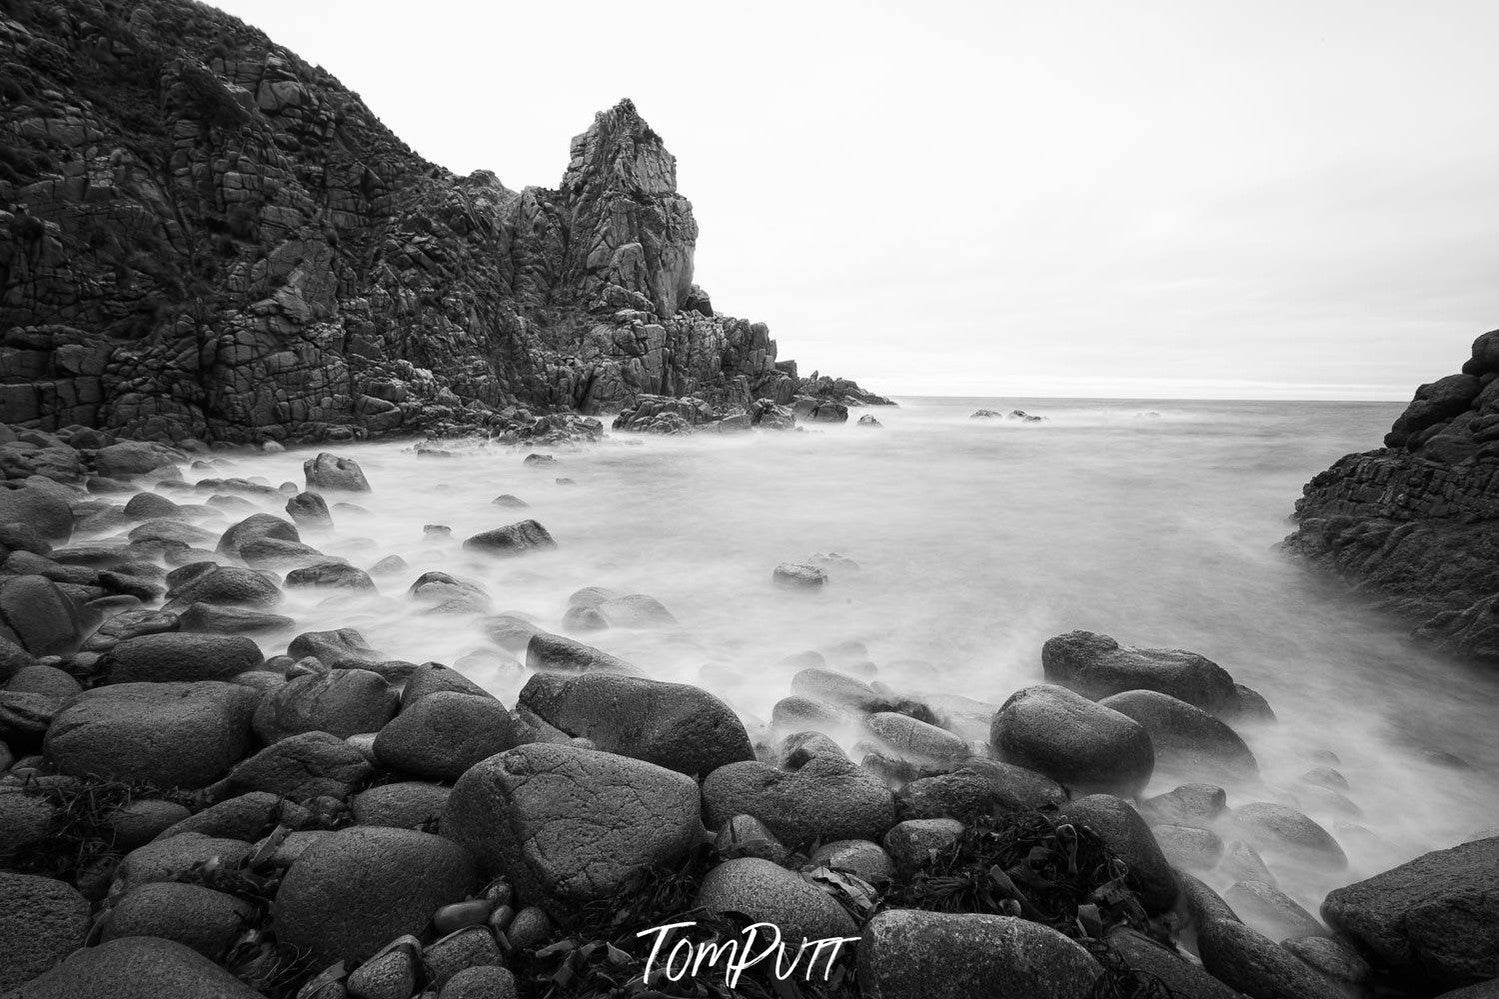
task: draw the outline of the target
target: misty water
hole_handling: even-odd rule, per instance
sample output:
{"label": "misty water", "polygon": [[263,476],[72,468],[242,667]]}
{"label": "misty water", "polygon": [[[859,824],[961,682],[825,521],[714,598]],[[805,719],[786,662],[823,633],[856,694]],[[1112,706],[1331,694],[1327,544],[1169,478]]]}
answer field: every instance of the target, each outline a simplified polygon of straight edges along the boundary
{"label": "misty water", "polygon": [[[452,663],[511,704],[527,675],[519,662],[486,638],[482,615],[437,615],[405,596],[415,577],[434,568],[483,583],[499,611],[517,611],[560,633],[569,595],[585,585],[656,596],[681,623],[671,630],[608,630],[575,636],[640,665],[650,676],[705,685],[738,709],[755,735],[789,688],[794,668],[777,664],[800,649],[829,649],[832,660],[866,658],[842,643],[863,643],[879,679],[946,712],[967,738],[984,739],[988,715],[1014,690],[1043,680],[1039,653],[1045,638],[1077,628],[1112,634],[1120,643],[1201,651],[1266,697],[1280,720],[1240,729],[1262,764],[1261,782],[1230,786],[1230,806],[1261,799],[1295,804],[1333,832],[1351,858],[1349,871],[1277,871],[1283,889],[1313,907],[1327,890],[1499,824],[1499,674],[1451,662],[1406,640],[1406,628],[1276,551],[1302,483],[1344,453],[1374,446],[1401,407],[1392,403],[1251,403],[918,399],[874,412],[884,427],[816,426],[804,432],[659,438],[613,434],[597,445],[555,448],[556,466],[525,467],[526,448],[448,444],[452,457],[420,457],[409,442],[335,447],[362,464],[374,493],[348,497],[369,513],[335,510],[334,530],[303,540],[366,569],[388,554],[402,555],[409,568],[377,579],[379,596],[291,590],[277,612],[295,617],[298,631],[353,626],[389,658]],[[561,546],[554,552],[498,560],[461,549],[462,538],[527,517],[543,522]],[[822,593],[786,592],[770,583],[775,565],[833,551],[857,561],[858,571],[836,569]],[[272,455],[216,456],[214,472],[188,472],[188,477],[240,475],[300,483],[304,450]],[[1359,813],[1296,780],[1324,750],[1336,753]],[[1040,423],[968,418],[979,406],[1005,411],[1018,406],[1047,417]],[[1456,754],[1475,768],[1456,769],[1427,760],[1430,750]],[[1193,774],[1158,772],[1149,793],[1168,790]],[[260,638],[267,654],[284,651],[290,633]],[[504,492],[531,505],[518,512],[491,505]],[[451,538],[423,534],[428,523],[451,526]],[[255,500],[280,515],[279,501]]]}

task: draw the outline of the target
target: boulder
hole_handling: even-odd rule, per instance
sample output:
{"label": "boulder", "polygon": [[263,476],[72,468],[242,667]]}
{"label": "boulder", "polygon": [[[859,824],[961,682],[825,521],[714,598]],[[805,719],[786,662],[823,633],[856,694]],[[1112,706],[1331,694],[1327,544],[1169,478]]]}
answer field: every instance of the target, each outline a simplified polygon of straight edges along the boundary
{"label": "boulder", "polygon": [[295,627],[296,621],[289,617],[252,609],[203,603],[193,603],[182,610],[177,620],[178,627],[182,632],[216,634],[253,634],[289,631]]}
{"label": "boulder", "polygon": [[1227,795],[1224,789],[1215,785],[1197,783],[1179,786],[1171,791],[1143,800],[1139,806],[1142,813],[1152,824],[1170,824],[1203,828],[1208,828],[1227,811]]}
{"label": "boulder", "polygon": [[655,598],[646,594],[628,594],[603,600],[594,605],[592,609],[596,611],[608,626],[626,628],[660,628],[675,627],[679,623],[673,614]]}
{"label": "boulder", "polygon": [[827,574],[820,568],[809,564],[793,563],[782,563],[773,570],[772,577],[773,584],[782,589],[808,591],[819,590],[824,587],[828,580]]}
{"label": "boulder", "polygon": [[725,861],[709,871],[699,887],[693,906],[714,913],[742,913],[753,922],[768,922],[779,928],[788,948],[799,948],[804,941],[858,936],[858,929],[853,920],[831,895],[792,872],[766,859],[747,857]]}
{"label": "boulder", "polygon": [[326,502],[321,495],[313,492],[301,492],[288,499],[285,505],[286,512],[300,528],[315,530],[324,530],[333,527],[333,521]]}
{"label": "boulder", "polygon": [[842,757],[818,754],[809,758],[797,769],[781,769],[755,760],[728,764],[710,773],[701,786],[705,821],[714,830],[736,814],[749,814],[761,820],[785,845],[795,848],[810,842],[849,839],[879,840],[896,821],[893,794],[880,777]]}
{"label": "boulder", "polygon": [[418,666],[407,681],[401,693],[401,704],[403,708],[428,695],[440,691],[453,691],[483,697],[492,697],[493,695],[457,670],[440,663],[430,662]]}
{"label": "boulder", "polygon": [[444,572],[430,571],[419,577],[408,590],[408,595],[416,600],[431,605],[433,612],[446,613],[481,613],[489,610],[492,602],[490,596],[483,586],[473,581],[460,579]]}
{"label": "boulder", "polygon": [[439,820],[451,793],[451,788],[438,784],[423,782],[396,782],[372,787],[353,796],[350,803],[355,825],[419,828],[434,824]]}
{"label": "boulder", "polygon": [[701,829],[698,785],[684,775],[641,761],[569,745],[534,743],[518,747],[478,763],[457,780],[442,820],[443,834],[470,848],[487,872],[504,872],[524,900],[548,899],[563,903],[580,903],[610,897],[637,869],[675,862],[700,839]]}
{"label": "boulder", "polygon": [[1133,719],[1148,731],[1158,766],[1172,766],[1192,771],[1203,770],[1236,779],[1247,779],[1259,775],[1258,763],[1243,739],[1219,718],[1182,700],[1153,690],[1133,690],[1103,698],[1098,703]]}
{"label": "boulder", "polygon": [[378,731],[395,716],[400,698],[395,689],[376,673],[360,669],[332,669],[295,676],[263,697],[254,715],[254,729],[263,742],[272,743],[288,736],[311,731],[322,731],[344,738],[356,734]]}
{"label": "boulder", "polygon": [[1499,977],[1499,837],[1490,837],[1424,855],[1398,867],[1328,893],[1321,912],[1331,927],[1349,937],[1375,964],[1389,969],[1401,978],[1428,988],[1454,989]]}
{"label": "boulder", "polygon": [[858,949],[858,979],[862,995],[871,999],[970,999],[980,995],[997,999],[1088,999],[1103,970],[1082,946],[1043,924],[1008,916],[980,914],[953,914],[897,909],[883,911],[868,922]]}
{"label": "boulder", "polygon": [[468,968],[500,965],[503,958],[493,932],[486,926],[468,926],[446,935],[426,947],[421,955],[429,989],[441,989],[458,973]]}
{"label": "boulder", "polygon": [[378,827],[352,827],[317,840],[293,862],[279,886],[275,902],[277,935],[283,942],[310,952],[320,962],[365,960],[397,936],[423,934],[438,907],[463,900],[476,883],[478,872],[471,853],[449,839],[413,830]]}
{"label": "boulder", "polygon": [[948,818],[931,818],[927,819],[911,819],[899,822],[886,833],[883,839],[884,848],[900,871],[911,872],[926,864],[933,855],[949,847],[958,840],[964,830],[962,822]]}
{"label": "boulder", "polygon": [[526,643],[526,664],[528,668],[540,671],[579,672],[605,671],[626,674],[637,674],[641,671],[632,664],[600,649],[558,635],[537,631],[530,635]]}
{"label": "boulder", "polygon": [[1075,800],[1064,806],[1063,815],[1092,830],[1128,868],[1127,881],[1136,889],[1147,912],[1157,915],[1173,908],[1180,891],[1178,879],[1144,819],[1126,802],[1112,795],[1096,794]]}
{"label": "boulder", "polygon": [[1150,829],[1167,860],[1174,866],[1196,871],[1209,872],[1219,864],[1224,852],[1224,843],[1220,836],[1211,830],[1187,826],[1165,824],[1161,825],[1152,825]]}
{"label": "boulder", "polygon": [[84,622],[76,604],[51,580],[39,575],[0,577],[0,636],[12,641],[32,656],[67,655],[77,650],[85,635]]}
{"label": "boulder", "polygon": [[1110,931],[1107,940],[1114,954],[1132,971],[1143,977],[1148,975],[1168,987],[1172,996],[1182,999],[1242,999],[1239,993],[1220,982],[1176,950],[1166,946],[1137,931],[1122,925]]}
{"label": "boulder", "polygon": [[496,699],[454,691],[438,691],[413,701],[380,730],[374,742],[374,753],[383,764],[402,773],[437,781],[454,781],[479,762],[518,745],[523,739],[522,729],[502,703]]}
{"label": "boulder", "polygon": [[479,966],[463,969],[449,978],[439,994],[437,999],[517,999],[519,993],[514,975],[508,969],[497,966]]}
{"label": "boulder", "polygon": [[1322,936],[1328,933],[1313,915],[1274,885],[1258,880],[1235,881],[1225,892],[1223,897],[1240,919],[1274,940],[1284,940],[1290,937]]}
{"label": "boulder", "polygon": [[67,499],[55,491],[31,485],[12,487],[0,486],[0,525],[20,524],[33,530],[49,542],[59,543],[68,541],[73,531],[74,519],[71,506]]}
{"label": "boulder", "polygon": [[265,660],[262,652],[253,640],[242,636],[201,633],[168,632],[120,640],[106,655],[102,664],[105,683],[118,683],[223,680],[257,667]]}
{"label": "boulder", "polygon": [[536,521],[528,519],[523,521],[477,534],[465,540],[463,548],[497,556],[514,556],[557,548],[557,544],[543,525]]}
{"label": "boulder", "polygon": [[196,867],[215,859],[228,868],[237,865],[250,855],[252,848],[248,842],[225,837],[212,837],[194,832],[185,832],[178,835],[144,844],[125,855],[116,870],[115,887],[120,891],[128,892],[146,884],[179,881]]}
{"label": "boulder", "polygon": [[1374,978],[1373,969],[1348,943],[1325,935],[1292,938],[1282,940],[1280,945],[1304,962],[1333,980],[1348,995],[1360,995],[1368,992]]}
{"label": "boulder", "polygon": [[260,695],[245,687],[219,682],[208,681],[191,683],[119,683],[85,692],[58,714],[48,730],[43,753],[60,773],[153,784],[157,786],[199,788],[211,783],[245,756],[251,745],[250,722]]}
{"label": "boulder", "polygon": [[1323,870],[1340,870],[1347,867],[1347,857],[1334,838],[1320,825],[1302,813],[1286,805],[1268,802],[1252,802],[1231,811],[1231,822],[1234,830],[1244,842],[1266,855],[1277,856]]}
{"label": "boulder", "polygon": [[311,656],[329,667],[358,668],[385,661],[385,655],[371,647],[356,629],[342,628],[338,630],[301,633],[288,644],[287,654],[297,660]]}
{"label": "boulder", "polygon": [[942,728],[897,712],[881,711],[864,718],[865,729],[886,751],[905,761],[920,764],[943,765],[959,762],[971,755],[968,745],[962,738]]}
{"label": "boulder", "polygon": [[113,837],[113,844],[116,849],[128,851],[151,841],[166,830],[189,818],[192,814],[187,808],[179,803],[160,799],[136,798],[121,805],[108,814],[107,826]]}
{"label": "boulder", "polygon": [[327,452],[321,452],[313,458],[307,459],[303,466],[306,484],[308,491],[327,492],[370,492],[371,488],[359,464],[354,459],[339,457]]}
{"label": "boulder", "polygon": [[1231,712],[1238,707],[1238,699],[1231,676],[1217,664],[1199,654],[1182,650],[1145,649],[1123,646],[1109,636],[1083,631],[1074,631],[1048,640],[1043,646],[1042,659],[1047,681],[1067,687],[1095,700],[1131,690],[1152,690],[1172,696],[1211,713]]}
{"label": "boulder", "polygon": [[244,558],[244,548],[256,542],[270,540],[299,543],[301,539],[296,527],[290,521],[265,513],[256,513],[236,523],[225,530],[218,540],[215,552]]}
{"label": "boulder", "polygon": [[186,460],[186,456],[158,443],[143,441],[125,441],[98,449],[94,454],[94,466],[99,475],[114,478],[126,478],[150,473],[162,468],[170,467]]}
{"label": "boulder", "polygon": [[255,842],[281,821],[289,825],[300,825],[306,822],[306,811],[274,794],[262,791],[252,791],[218,802],[182,819],[159,833],[156,839],[166,839],[187,833]]}
{"label": "boulder", "polygon": [[1049,778],[1021,767],[996,761],[972,760],[956,771],[909,781],[896,791],[895,798],[899,813],[906,818],[931,818],[946,817],[968,822],[981,815],[1031,810],[1065,803],[1067,795],[1061,786]]}
{"label": "boulder", "polygon": [[52,878],[0,871],[0,956],[0,990],[10,990],[52,969],[70,953],[83,945],[90,923],[90,905],[87,899],[71,886]]}
{"label": "boulder", "polygon": [[891,880],[895,873],[895,864],[889,854],[877,843],[867,840],[838,840],[822,845],[812,854],[808,862],[811,867],[823,866],[833,870],[847,871],[867,882],[879,884]]}
{"label": "boulder", "polygon": [[332,589],[375,590],[375,585],[371,577],[364,571],[347,563],[333,559],[325,559],[288,571],[284,581],[287,588],[309,588]]}
{"label": "boulder", "polygon": [[209,790],[212,800],[219,801],[250,791],[263,791],[298,801],[325,795],[343,799],[371,776],[373,768],[361,752],[339,737],[325,732],[306,732],[285,738],[267,747],[234,767],[228,775]]}
{"label": "boulder", "polygon": [[79,950],[49,972],[23,986],[15,994],[16,999],[261,999],[261,994],[183,943],[142,935],[109,941],[94,947]]}
{"label": "boulder", "polygon": [[995,715],[991,725],[990,742],[1001,760],[1041,773],[1078,790],[1116,792],[1133,796],[1147,785],[1154,767],[1154,752],[1148,732],[1136,721],[1064,687],[1044,684],[1022,689],[1010,697]]}
{"label": "boulder", "polygon": [[1335,999],[1344,995],[1335,982],[1239,919],[1221,897],[1195,877],[1181,875],[1189,914],[1197,932],[1198,952],[1204,967],[1214,978],[1254,999]]}
{"label": "boulder", "polygon": [[517,709],[531,713],[570,736],[588,738],[598,749],[639,759],[690,775],[704,775],[726,764],[755,758],[747,733],[737,714],[715,696],[697,687],[611,673],[592,672],[577,674],[542,673],[532,676],[519,695]]}
{"label": "boulder", "polygon": [[189,577],[168,591],[168,597],[178,604],[198,603],[219,606],[271,607],[284,599],[275,577],[267,572],[236,566],[210,565],[202,571]]}
{"label": "boulder", "polygon": [[147,883],[131,890],[116,901],[101,938],[106,941],[130,937],[158,937],[184,944],[213,962],[221,961],[242,931],[253,923],[254,907],[240,899],[199,885],[175,883]]}

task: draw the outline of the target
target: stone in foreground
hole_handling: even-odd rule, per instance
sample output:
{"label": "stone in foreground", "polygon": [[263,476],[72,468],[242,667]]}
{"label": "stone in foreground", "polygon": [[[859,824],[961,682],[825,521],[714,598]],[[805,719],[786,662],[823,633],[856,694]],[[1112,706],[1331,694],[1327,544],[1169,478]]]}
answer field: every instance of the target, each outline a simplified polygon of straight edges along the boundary
{"label": "stone in foreground", "polygon": [[1327,896],[1321,911],[1330,926],[1351,938],[1376,964],[1389,968],[1405,980],[1451,989],[1499,977],[1499,837],[1492,837],[1433,852],[1363,881],[1334,890]]}
{"label": "stone in foreground", "polygon": [[14,999],[260,999],[262,995],[184,944],[155,937],[126,937],[74,952],[64,963],[18,989]]}
{"label": "stone in foreground", "polygon": [[814,886],[797,874],[766,859],[746,857],[727,861],[712,869],[703,880],[695,901],[696,906],[715,913],[741,912],[755,922],[768,922],[779,928],[788,947],[799,947],[804,941],[858,935],[858,930],[851,917],[828,893]]}
{"label": "stone in foreground", "polygon": [[423,934],[438,907],[463,900],[478,878],[476,866],[470,853],[449,839],[412,830],[377,827],[357,827],[340,831],[315,842],[291,866],[277,891],[275,926],[282,941],[307,950],[324,962],[367,959],[396,936]]}
{"label": "stone in foreground", "polygon": [[858,951],[858,980],[865,999],[969,999],[980,996],[996,999],[1087,999],[1103,971],[1092,956],[1078,944],[1045,925],[1013,917],[982,914],[946,914],[916,910],[887,910],[874,917],[866,927]]}
{"label": "stone in foreground", "polygon": [[511,557],[537,551],[556,549],[557,544],[545,527],[533,518],[478,534],[464,541],[463,548],[492,555]]}
{"label": "stone in foreground", "polygon": [[642,761],[570,745],[533,743],[520,746],[475,765],[456,782],[441,822],[442,833],[472,850],[486,872],[506,875],[525,901],[548,900],[575,904],[608,897],[637,869],[670,862],[680,858],[702,835],[698,785],[689,777]]}

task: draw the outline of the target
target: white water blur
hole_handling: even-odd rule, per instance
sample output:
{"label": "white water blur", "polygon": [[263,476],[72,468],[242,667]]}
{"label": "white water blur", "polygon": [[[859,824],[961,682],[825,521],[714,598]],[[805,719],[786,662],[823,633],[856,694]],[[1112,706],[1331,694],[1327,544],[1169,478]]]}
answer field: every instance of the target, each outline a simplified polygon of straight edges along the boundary
{"label": "white water blur", "polygon": [[[1348,872],[1278,870],[1283,888],[1313,908],[1327,890],[1499,823],[1499,673],[1456,665],[1404,640],[1404,629],[1275,551],[1302,483],[1344,453],[1373,446],[1399,410],[1396,404],[912,400],[899,409],[871,410],[885,427],[830,426],[797,433],[651,438],[615,434],[597,446],[553,449],[557,466],[523,467],[526,449],[454,447],[454,458],[418,457],[407,442],[332,447],[360,462],[375,491],[347,498],[370,513],[335,512],[335,531],[303,540],[367,569],[385,555],[400,554],[410,567],[378,581],[379,597],[290,591],[278,612],[296,617],[299,631],[352,626],[391,658],[454,663],[511,704],[526,675],[484,637],[480,615],[432,615],[404,595],[417,575],[436,568],[483,583],[499,611],[518,610],[559,633],[569,593],[591,584],[656,596],[681,620],[676,632],[614,630],[575,636],[642,665],[654,677],[702,684],[726,699],[754,725],[788,692],[792,668],[776,665],[790,653],[853,641],[866,643],[880,680],[949,707],[966,698],[997,705],[1019,687],[1042,681],[1040,646],[1047,637],[1077,628],[1109,633],[1125,644],[1195,649],[1267,697],[1280,721],[1242,731],[1262,763],[1262,786],[1230,786],[1230,805],[1266,799],[1296,803],[1337,836],[1353,861]],[[463,537],[527,517],[541,520],[561,546],[557,551],[501,561],[461,550]],[[818,552],[842,552],[862,565],[817,594],[783,592],[770,585],[772,567]],[[1341,816],[1296,781],[1321,749],[1336,752],[1362,816]],[[301,484],[304,450],[264,456],[216,456],[214,476],[242,475]],[[968,418],[980,406],[1005,411],[1018,405],[1048,418],[1040,424]],[[1421,758],[1430,748],[1455,753],[1474,764],[1473,773],[1437,768]],[[510,510],[490,504],[501,492],[519,495],[531,509]],[[1192,775],[1158,774],[1148,793],[1168,790]],[[452,538],[424,537],[425,524],[450,525]],[[262,643],[268,654],[282,652],[292,633]]]}

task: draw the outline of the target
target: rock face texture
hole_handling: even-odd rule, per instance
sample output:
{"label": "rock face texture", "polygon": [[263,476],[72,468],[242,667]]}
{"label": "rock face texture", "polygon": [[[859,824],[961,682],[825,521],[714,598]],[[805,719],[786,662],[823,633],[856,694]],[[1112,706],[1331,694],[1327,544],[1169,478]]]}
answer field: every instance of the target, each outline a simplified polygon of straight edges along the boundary
{"label": "rock face texture", "polygon": [[697,229],[689,203],[676,189],[675,160],[628,100],[601,114],[573,144],[560,187],[512,190],[487,170],[460,178],[414,154],[338,81],[234,18],[188,0],[115,5],[92,0],[6,5],[0,31],[0,422],[46,429],[80,425],[155,439],[334,439],[448,426],[495,427],[516,416],[509,407],[618,409],[641,394],[694,395],[720,405],[747,407],[762,397],[784,404],[799,394],[836,401],[876,401],[850,382],[797,376],[794,362],[780,362],[766,325],[718,315],[692,278]]}
{"label": "rock face texture", "polygon": [[1478,337],[1461,372],[1418,387],[1415,397],[1384,439],[1385,448],[1344,457],[1308,482],[1296,507],[1297,531],[1286,540],[1286,547],[1366,590],[1414,624],[1417,635],[1461,656],[1499,664],[1499,384],[1499,329]]}

